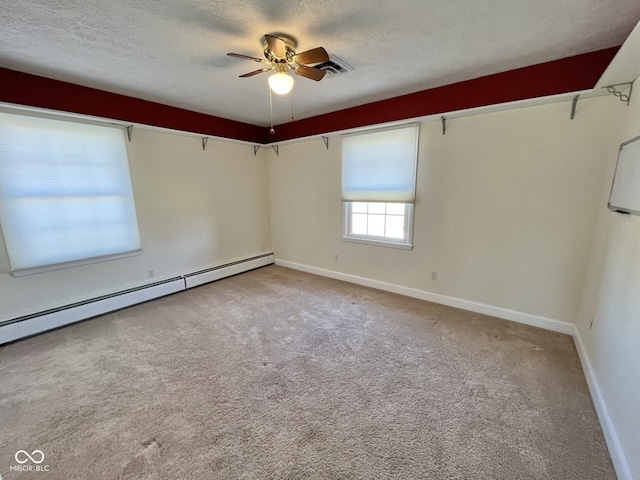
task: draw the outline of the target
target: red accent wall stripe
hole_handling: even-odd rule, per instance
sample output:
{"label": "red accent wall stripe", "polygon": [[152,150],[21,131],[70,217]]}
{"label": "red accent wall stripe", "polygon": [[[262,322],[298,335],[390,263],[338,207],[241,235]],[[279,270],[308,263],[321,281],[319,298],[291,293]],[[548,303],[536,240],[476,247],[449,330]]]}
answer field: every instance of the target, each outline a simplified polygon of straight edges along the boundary
{"label": "red accent wall stripe", "polygon": [[270,136],[270,143],[331,132],[442,113],[521,100],[589,89],[593,88],[619,49],[620,46],[487,76],[355,107],[276,126],[276,134]]}
{"label": "red accent wall stripe", "polygon": [[180,130],[264,144],[389,122],[520,100],[589,89],[594,86],[619,49],[620,46],[500,73],[346,109],[277,126],[275,135],[270,135],[266,128],[113,93],[7,69],[0,67],[0,101],[95,116]]}
{"label": "red accent wall stripe", "polygon": [[254,142],[263,137],[263,130],[257,126],[140,99],[12,70],[0,68],[0,101],[17,104],[51,109],[161,127],[227,138]]}

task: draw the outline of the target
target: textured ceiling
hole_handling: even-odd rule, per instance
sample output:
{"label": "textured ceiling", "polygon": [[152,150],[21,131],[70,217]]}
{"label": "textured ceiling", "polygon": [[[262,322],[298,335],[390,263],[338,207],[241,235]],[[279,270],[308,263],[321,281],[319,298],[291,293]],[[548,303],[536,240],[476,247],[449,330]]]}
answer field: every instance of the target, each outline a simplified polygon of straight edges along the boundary
{"label": "textured ceiling", "polygon": [[[261,57],[261,38],[265,33],[284,32],[298,39],[298,52],[321,45],[356,69],[350,73],[327,77],[319,83],[297,76],[293,99],[294,117],[303,118],[456,82],[622,44],[640,18],[639,0],[396,0],[392,2],[373,2],[369,0],[59,0],[55,1],[3,0],[0,16],[0,66],[262,126],[270,124],[267,73],[240,80],[239,75],[256,69],[258,64],[225,56],[228,51]],[[290,119],[291,97],[274,97],[274,124],[284,123]]]}

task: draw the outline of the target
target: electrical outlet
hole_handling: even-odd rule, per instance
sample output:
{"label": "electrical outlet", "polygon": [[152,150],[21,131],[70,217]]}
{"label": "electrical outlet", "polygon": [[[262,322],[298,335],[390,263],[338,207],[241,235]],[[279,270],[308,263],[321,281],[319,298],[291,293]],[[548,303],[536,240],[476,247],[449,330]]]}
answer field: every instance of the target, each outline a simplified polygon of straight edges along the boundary
{"label": "electrical outlet", "polygon": [[437,280],[437,278],[438,272],[434,270],[432,271],[431,272],[431,280]]}
{"label": "electrical outlet", "polygon": [[155,274],[154,270],[153,269],[149,269],[148,272],[148,278],[154,278]]}

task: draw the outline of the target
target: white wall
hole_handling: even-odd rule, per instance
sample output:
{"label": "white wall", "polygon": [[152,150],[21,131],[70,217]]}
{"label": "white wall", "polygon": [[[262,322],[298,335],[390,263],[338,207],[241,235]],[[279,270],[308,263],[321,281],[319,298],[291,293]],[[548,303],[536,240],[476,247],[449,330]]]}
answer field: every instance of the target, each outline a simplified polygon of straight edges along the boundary
{"label": "white wall", "polygon": [[[571,102],[566,102],[454,119],[447,122],[447,132],[443,137],[440,122],[423,123],[421,127],[413,252],[341,241],[343,219],[340,197],[340,138],[331,138],[328,151],[321,140],[309,140],[281,146],[278,155],[269,152],[269,178],[274,251],[278,260],[339,272],[566,322],[574,322],[578,311],[599,199],[608,158],[615,104],[607,98],[580,100],[575,120],[570,120]],[[438,281],[430,280],[430,270],[438,270]]]}
{"label": "white wall", "polygon": [[[263,150],[254,156],[252,146],[211,140],[203,152],[200,138],[138,129],[134,129],[132,142],[128,144],[130,166],[143,251],[139,256],[16,278],[11,276],[5,248],[0,236],[0,321],[5,320],[186,273],[271,251],[266,158]],[[148,277],[148,269],[153,269],[156,275],[151,281]]]}
{"label": "white wall", "polygon": [[578,318],[578,332],[584,347],[594,385],[602,399],[603,404],[599,413],[605,428],[611,428],[620,449],[628,464],[627,478],[640,479],[640,240],[640,217],[609,212],[606,207],[615,168],[618,148],[620,143],[640,135],[640,100],[634,97],[629,107],[618,101],[616,126],[609,150],[606,177],[601,190],[597,223],[583,297]]}

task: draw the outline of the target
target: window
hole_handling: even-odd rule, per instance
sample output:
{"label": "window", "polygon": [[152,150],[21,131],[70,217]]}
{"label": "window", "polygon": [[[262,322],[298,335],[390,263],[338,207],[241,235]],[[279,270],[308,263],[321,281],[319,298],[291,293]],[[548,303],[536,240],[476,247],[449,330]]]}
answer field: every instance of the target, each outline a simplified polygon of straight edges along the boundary
{"label": "window", "polygon": [[415,200],[418,125],[344,137],[342,147],[342,198],[344,202],[344,240],[362,243],[371,243],[408,249],[412,248],[413,205]]}
{"label": "window", "polygon": [[345,202],[345,234],[349,240],[370,240],[403,244],[409,244],[411,235],[410,222],[413,205],[405,203],[363,202]]}
{"label": "window", "polygon": [[13,274],[21,275],[136,254],[141,249],[123,129],[119,128],[79,123],[69,121],[0,112],[0,223]]}

